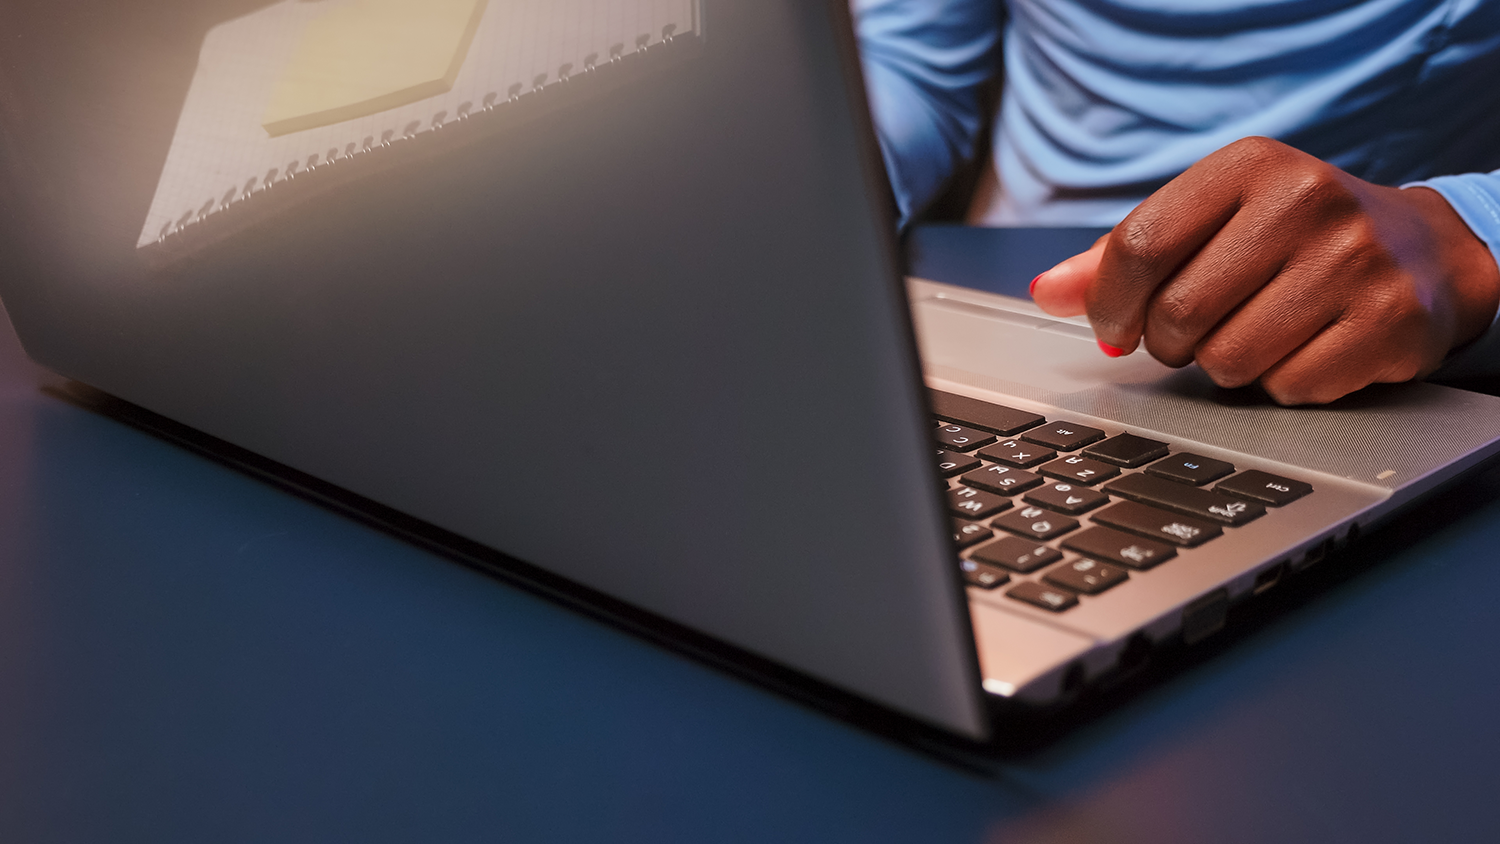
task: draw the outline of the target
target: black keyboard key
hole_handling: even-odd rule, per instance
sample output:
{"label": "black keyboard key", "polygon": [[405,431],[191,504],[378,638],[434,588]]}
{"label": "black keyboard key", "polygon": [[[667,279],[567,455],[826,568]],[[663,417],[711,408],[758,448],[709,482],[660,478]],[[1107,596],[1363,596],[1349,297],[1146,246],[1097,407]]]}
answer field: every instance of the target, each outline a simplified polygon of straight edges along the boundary
{"label": "black keyboard key", "polygon": [[1067,483],[1054,483],[1027,492],[1023,499],[1029,503],[1039,505],[1069,515],[1078,515],[1108,502],[1108,496],[1099,492]]}
{"label": "black keyboard key", "polygon": [[982,464],[977,458],[967,455],[943,449],[937,449],[937,468],[939,473],[943,478],[978,468]]}
{"label": "black keyboard key", "polygon": [[1106,486],[1105,491],[1113,495],[1237,527],[1265,514],[1265,508],[1260,504],[1230,497],[1219,493],[1145,474],[1133,474],[1122,477]]}
{"label": "black keyboard key", "polygon": [[1042,578],[1049,583],[1087,595],[1096,595],[1129,579],[1128,573],[1122,568],[1105,564],[1089,558],[1081,558],[1049,570]]}
{"label": "black keyboard key", "polygon": [[1023,582],[1007,591],[1007,596],[1053,612],[1060,612],[1077,604],[1077,597],[1070,591],[1056,588],[1033,582]]}
{"label": "black keyboard key", "polygon": [[1041,484],[1043,480],[1041,476],[1009,467],[994,465],[985,465],[984,467],[964,474],[959,480],[964,484],[1003,495],[1010,495],[1019,493]]}
{"label": "black keyboard key", "polygon": [[998,462],[1011,467],[1028,469],[1054,459],[1058,454],[1053,450],[1039,445],[1018,440],[1008,440],[981,449],[978,453],[980,457]]}
{"label": "black keyboard key", "polygon": [[1104,438],[1104,432],[1098,429],[1066,422],[1053,422],[1027,431],[1022,438],[1060,451],[1072,451]]}
{"label": "black keyboard key", "polygon": [[993,538],[993,531],[981,524],[958,519],[954,519],[953,524],[953,538],[956,546],[962,548]]}
{"label": "black keyboard key", "polygon": [[1043,474],[1066,481],[1090,485],[1113,478],[1119,474],[1119,469],[1112,465],[1085,457],[1075,455],[1060,458],[1041,467],[1038,471]]}
{"label": "black keyboard key", "polygon": [[1013,505],[1010,500],[999,496],[970,487],[959,487],[948,492],[948,509],[953,515],[972,520],[983,519],[1009,508]]}
{"label": "black keyboard key", "polygon": [[956,422],[1003,436],[1011,436],[1046,421],[1039,415],[970,398],[938,391],[930,391],[930,399],[935,415],[945,420]]}
{"label": "black keyboard key", "polygon": [[1000,566],[1022,573],[1031,572],[1062,558],[1061,553],[1048,546],[1014,536],[1001,536],[993,541],[972,549],[968,554],[971,558],[982,562]]}
{"label": "black keyboard key", "polygon": [[991,521],[991,525],[1028,538],[1044,541],[1071,531],[1078,526],[1078,521],[1038,507],[1028,506],[1008,513]]}
{"label": "black keyboard key", "polygon": [[1130,468],[1138,467],[1167,454],[1169,447],[1167,443],[1126,433],[1119,435],[1089,447],[1085,453],[1100,460],[1119,466]]}
{"label": "black keyboard key", "polygon": [[1064,547],[1089,557],[1101,559],[1139,570],[1148,569],[1176,555],[1176,551],[1171,545],[1141,538],[1109,528],[1095,526],[1069,537],[1061,543]]}
{"label": "black keyboard key", "polygon": [[1237,497],[1280,507],[1313,491],[1311,485],[1257,470],[1250,470],[1225,480],[1216,486],[1215,490]]}
{"label": "black keyboard key", "polygon": [[1092,519],[1096,522],[1180,546],[1193,547],[1222,534],[1222,530],[1218,525],[1130,501],[1123,501],[1093,514]]}
{"label": "black keyboard key", "polygon": [[1235,468],[1231,463],[1190,453],[1179,453],[1151,465],[1145,471],[1150,474],[1197,486],[1202,485],[1232,473]]}
{"label": "black keyboard key", "polygon": [[997,438],[992,434],[952,423],[941,426],[937,431],[936,438],[941,445],[951,450],[965,452],[995,442]]}
{"label": "black keyboard key", "polygon": [[961,560],[960,565],[965,581],[970,585],[988,589],[994,588],[1005,583],[1009,580],[1009,575],[1003,571],[992,566],[970,560]]}

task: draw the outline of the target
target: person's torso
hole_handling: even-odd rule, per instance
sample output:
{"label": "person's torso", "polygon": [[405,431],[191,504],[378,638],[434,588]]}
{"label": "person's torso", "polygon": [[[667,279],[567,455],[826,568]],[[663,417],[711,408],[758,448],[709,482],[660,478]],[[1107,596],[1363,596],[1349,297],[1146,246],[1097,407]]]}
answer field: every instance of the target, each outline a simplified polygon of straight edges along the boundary
{"label": "person's torso", "polygon": [[1273,136],[1371,181],[1396,184],[1437,175],[1500,168],[1500,3],[1475,0],[1246,0],[1010,0],[1010,26],[1005,39],[1005,87],[992,161],[999,189],[982,193],[971,219],[989,223],[1114,223],[1156,188],[1208,153],[1244,136]]}

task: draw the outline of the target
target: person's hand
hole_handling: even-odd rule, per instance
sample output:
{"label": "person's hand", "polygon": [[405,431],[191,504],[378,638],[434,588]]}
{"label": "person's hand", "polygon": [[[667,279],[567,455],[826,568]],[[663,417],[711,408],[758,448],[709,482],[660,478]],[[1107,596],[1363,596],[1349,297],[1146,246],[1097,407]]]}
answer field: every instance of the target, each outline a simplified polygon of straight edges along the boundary
{"label": "person's hand", "polygon": [[1288,405],[1329,402],[1372,383],[1404,381],[1431,373],[1450,351],[1477,338],[1487,329],[1500,301],[1500,274],[1493,257],[1440,194],[1425,188],[1398,189],[1373,185],[1279,142],[1251,137],[1217,151],[1153,194],[1090,250],[1058,265],[1033,281],[1032,294],[1039,307],[1056,316],[1087,315],[1106,355],[1127,354],[1141,344],[1162,363],[1179,367],[1195,361],[1218,385],[1237,388],[1258,381],[1273,400]]}

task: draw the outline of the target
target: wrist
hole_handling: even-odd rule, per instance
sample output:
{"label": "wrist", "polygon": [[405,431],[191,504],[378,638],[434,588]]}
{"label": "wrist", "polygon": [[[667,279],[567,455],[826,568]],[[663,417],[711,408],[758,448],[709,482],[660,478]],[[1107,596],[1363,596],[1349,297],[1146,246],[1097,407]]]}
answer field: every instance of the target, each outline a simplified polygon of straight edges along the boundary
{"label": "wrist", "polygon": [[1500,268],[1487,244],[1477,236],[1443,195],[1429,187],[1417,185],[1402,189],[1402,193],[1413,203],[1431,232],[1436,268],[1451,298],[1454,321],[1454,332],[1449,351],[1473,342],[1489,329],[1500,306]]}

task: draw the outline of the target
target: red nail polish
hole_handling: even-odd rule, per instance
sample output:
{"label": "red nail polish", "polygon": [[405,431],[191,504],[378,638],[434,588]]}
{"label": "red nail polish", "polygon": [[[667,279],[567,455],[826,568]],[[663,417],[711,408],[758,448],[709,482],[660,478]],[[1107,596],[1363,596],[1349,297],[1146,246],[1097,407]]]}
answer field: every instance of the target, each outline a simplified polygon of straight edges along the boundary
{"label": "red nail polish", "polygon": [[1116,358],[1122,356],[1126,353],[1125,350],[1106,343],[1101,340],[1096,340],[1099,347],[1106,355],[1112,358]]}
{"label": "red nail polish", "polygon": [[1035,287],[1037,283],[1044,273],[1036,276],[1031,282],[1029,288],[1029,295],[1034,297],[1034,293]]}

